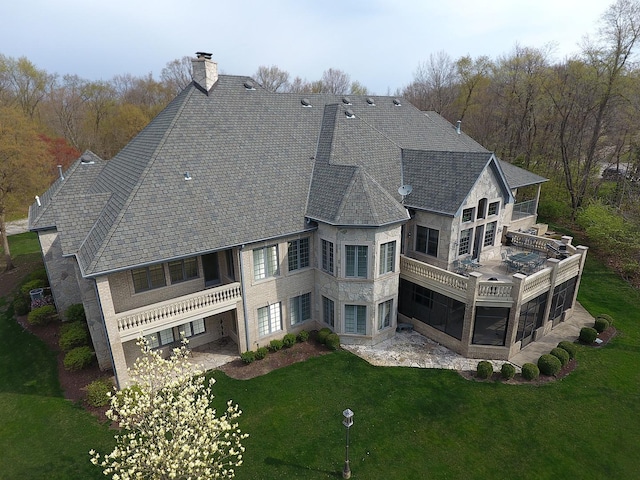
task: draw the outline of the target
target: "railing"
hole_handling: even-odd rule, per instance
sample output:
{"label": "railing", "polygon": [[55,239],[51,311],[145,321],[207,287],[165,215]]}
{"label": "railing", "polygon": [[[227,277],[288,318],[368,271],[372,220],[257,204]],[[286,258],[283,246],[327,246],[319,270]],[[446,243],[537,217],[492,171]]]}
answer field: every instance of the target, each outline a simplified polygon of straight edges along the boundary
{"label": "railing", "polygon": [[534,215],[536,212],[536,200],[535,199],[526,201],[522,202],[513,204],[513,211],[512,216],[519,218],[526,216]]}
{"label": "railing", "polygon": [[401,269],[401,275],[410,276],[419,281],[433,287],[447,290],[459,297],[465,298],[468,283],[466,277],[448,271],[401,255],[400,267]]}
{"label": "railing", "polygon": [[500,301],[512,303],[512,294],[513,284],[493,281],[489,281],[487,282],[480,282],[478,285],[478,290],[477,299],[480,301]]}
{"label": "railing", "polygon": [[166,326],[174,325],[181,320],[185,320],[189,318],[214,314],[233,308],[242,297],[240,282],[237,282],[206,290],[149,306],[127,311],[115,316],[122,341],[132,340],[140,335],[141,331]]}
{"label": "railing", "polygon": [[572,256],[561,261],[558,265],[558,270],[556,276],[556,285],[578,275],[579,274],[581,255],[577,254]]}
{"label": "railing", "polygon": [[546,268],[529,276],[524,279],[524,284],[522,297],[523,301],[527,301],[549,290],[551,283],[551,278],[552,268]]}
{"label": "railing", "polygon": [[547,252],[547,244],[554,244],[558,243],[553,239],[542,237],[536,235],[513,231],[508,231],[507,237],[511,239],[512,245],[526,249],[539,251],[543,252]]}

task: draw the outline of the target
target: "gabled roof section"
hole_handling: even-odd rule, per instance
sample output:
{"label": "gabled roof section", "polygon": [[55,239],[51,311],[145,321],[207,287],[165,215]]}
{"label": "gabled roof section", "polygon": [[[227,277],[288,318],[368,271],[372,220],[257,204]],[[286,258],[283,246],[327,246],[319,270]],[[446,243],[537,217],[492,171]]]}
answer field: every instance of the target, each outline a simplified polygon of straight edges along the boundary
{"label": "gabled roof section", "polygon": [[511,164],[503,160],[499,160],[500,165],[510,188],[513,189],[543,183],[549,180],[536,174]]}
{"label": "gabled roof section", "polygon": [[452,216],[456,213],[475,184],[479,176],[494,157],[489,151],[465,152],[403,150],[402,155],[405,183],[413,187],[412,193],[405,198],[405,206]]}
{"label": "gabled roof section", "polygon": [[[29,229],[33,231],[52,229],[56,228],[60,232],[64,234],[61,222],[71,216],[69,210],[82,201],[80,199],[98,176],[106,164],[103,160],[88,149],[63,173],[64,178],[59,177],[40,198],[40,206],[36,201],[29,207]],[[84,216],[81,220],[90,226],[97,216],[89,217]],[[74,234],[70,231],[66,231],[67,235]]]}

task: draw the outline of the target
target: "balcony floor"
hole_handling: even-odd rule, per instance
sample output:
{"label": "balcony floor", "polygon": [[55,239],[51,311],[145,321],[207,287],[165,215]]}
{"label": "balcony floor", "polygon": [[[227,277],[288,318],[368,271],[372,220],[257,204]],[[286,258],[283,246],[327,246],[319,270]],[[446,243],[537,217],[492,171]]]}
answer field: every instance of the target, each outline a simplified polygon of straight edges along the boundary
{"label": "balcony floor", "polygon": [[201,346],[195,347],[191,350],[191,357],[190,362],[195,365],[199,365],[204,371],[213,370],[218,368],[230,362],[239,358],[238,347],[231,338],[225,337]]}
{"label": "balcony floor", "polygon": [[[490,278],[494,278],[499,281],[511,281],[511,277],[518,272],[513,270],[507,270],[506,264],[502,260],[501,258],[495,258],[493,259],[481,261],[478,268],[468,270],[467,274],[473,271],[482,274],[481,280],[489,280]],[[508,247],[512,254],[519,253],[530,253],[530,250],[526,250],[518,247]],[[537,252],[541,257],[546,258],[545,253]],[[506,252],[507,247],[503,246],[501,248],[501,252]],[[536,272],[519,272],[528,275]],[[544,268],[544,263],[537,271]]]}

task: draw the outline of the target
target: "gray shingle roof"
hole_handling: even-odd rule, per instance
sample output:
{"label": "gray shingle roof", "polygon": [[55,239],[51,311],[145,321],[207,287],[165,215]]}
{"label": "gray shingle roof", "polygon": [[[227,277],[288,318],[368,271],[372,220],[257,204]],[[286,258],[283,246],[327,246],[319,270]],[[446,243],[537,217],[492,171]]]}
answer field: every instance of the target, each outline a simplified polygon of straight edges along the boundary
{"label": "gray shingle roof", "polygon": [[[433,112],[421,112],[404,100],[398,107],[391,97],[374,97],[375,107],[360,96],[351,96],[352,105],[344,105],[341,96],[322,94],[304,95],[312,106],[302,106],[300,94],[275,94],[260,88],[248,89],[243,85],[249,78],[223,75],[207,94],[191,84],[112,160],[100,164],[100,172],[93,179],[86,176],[73,189],[69,180],[51,187],[48,195],[57,196],[64,192],[65,203],[56,202],[52,218],[34,211],[34,227],[55,223],[61,233],[66,253],[76,253],[82,274],[90,276],[150,263],[199,254],[307,230],[305,216],[340,225],[382,225],[408,219],[397,190],[400,185],[410,183],[415,191],[406,199],[417,207],[449,212],[467,191],[482,165],[486,165],[492,154]],[[346,114],[347,108],[354,113],[350,119]],[[192,178],[185,181],[185,172]]]}
{"label": "gray shingle roof", "polygon": [[539,184],[547,181],[547,179],[536,174],[511,164],[500,159],[500,164],[508,184],[512,189],[532,185]]}

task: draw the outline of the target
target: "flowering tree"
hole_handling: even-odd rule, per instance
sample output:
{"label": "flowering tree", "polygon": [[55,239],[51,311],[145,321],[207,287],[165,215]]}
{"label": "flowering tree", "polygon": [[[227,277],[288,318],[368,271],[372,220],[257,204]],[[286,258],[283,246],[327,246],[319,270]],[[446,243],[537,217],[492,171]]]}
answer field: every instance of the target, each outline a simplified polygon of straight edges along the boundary
{"label": "flowering tree", "polygon": [[211,387],[215,380],[207,381],[201,370],[194,371],[194,367],[188,360],[189,353],[185,340],[180,348],[174,349],[169,359],[163,359],[160,351],[151,350],[147,340],[143,338],[137,342],[143,352],[129,372],[133,385],[111,396],[111,407],[106,413],[108,418],[119,424],[121,431],[115,437],[117,444],[112,452],[102,456],[91,449],[91,462],[104,468],[103,473],[115,479],[149,478],[156,479],[190,479],[209,478],[230,479],[235,476],[234,468],[242,464],[242,454],[245,450],[240,441],[249,435],[242,434],[235,420],[242,414],[238,407],[229,400],[225,414],[216,418],[216,411],[210,407]]}

